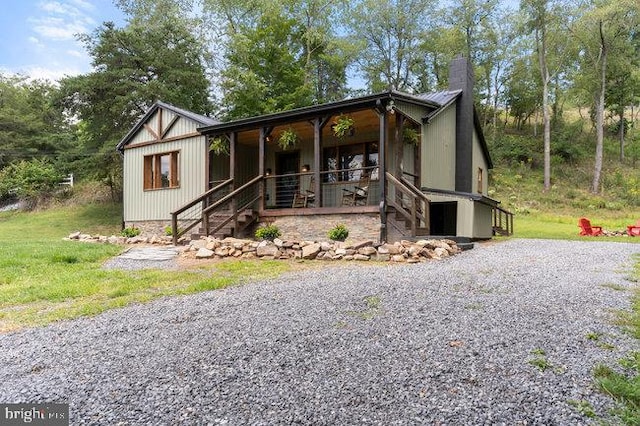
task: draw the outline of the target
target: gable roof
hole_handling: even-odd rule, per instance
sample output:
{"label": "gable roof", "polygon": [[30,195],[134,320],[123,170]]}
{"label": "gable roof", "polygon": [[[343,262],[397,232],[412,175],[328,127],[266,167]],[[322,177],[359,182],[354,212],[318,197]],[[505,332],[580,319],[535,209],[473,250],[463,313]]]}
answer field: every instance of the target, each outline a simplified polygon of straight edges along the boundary
{"label": "gable roof", "polygon": [[171,111],[178,115],[191,120],[202,126],[211,126],[220,123],[220,121],[215,119],[186,110],[161,101],[157,101],[146,112],[126,135],[122,139],[117,145],[116,148],[118,151],[123,152],[124,148],[144,125],[153,115],[160,108]]}

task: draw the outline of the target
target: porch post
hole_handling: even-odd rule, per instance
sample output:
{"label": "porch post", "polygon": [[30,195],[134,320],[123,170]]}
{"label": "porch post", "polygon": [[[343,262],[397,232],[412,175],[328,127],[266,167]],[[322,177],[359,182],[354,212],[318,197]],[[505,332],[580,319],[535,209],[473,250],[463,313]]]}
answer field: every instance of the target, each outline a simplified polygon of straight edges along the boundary
{"label": "porch post", "polygon": [[[236,188],[236,150],[237,132],[232,132],[228,135],[229,145],[229,179],[233,180],[231,184],[231,192]],[[236,231],[238,228],[238,216],[235,214],[237,210],[237,200],[234,196],[231,201],[231,206],[232,214],[234,214],[234,226],[233,231],[235,236]]]}
{"label": "porch post", "polygon": [[321,169],[321,160],[322,138],[322,130],[328,121],[328,117],[319,117],[313,120],[314,130],[314,158],[313,162],[314,180],[314,186],[313,190],[315,195],[315,207],[323,207],[322,194],[321,177],[320,173]]}
{"label": "porch post", "polygon": [[379,119],[379,174],[380,196],[380,230],[379,241],[383,242],[387,240],[387,228],[386,205],[386,147],[388,142],[387,133],[388,122],[386,110],[386,106],[379,100],[377,103],[376,109]]}
{"label": "porch post", "polygon": [[[261,127],[259,134],[259,144],[258,175],[264,177],[265,171],[265,160],[266,142],[266,138],[269,132],[269,129],[265,127]],[[264,179],[259,182],[259,193],[260,197],[259,204],[259,211],[263,211],[265,208],[265,199],[266,187]]]}

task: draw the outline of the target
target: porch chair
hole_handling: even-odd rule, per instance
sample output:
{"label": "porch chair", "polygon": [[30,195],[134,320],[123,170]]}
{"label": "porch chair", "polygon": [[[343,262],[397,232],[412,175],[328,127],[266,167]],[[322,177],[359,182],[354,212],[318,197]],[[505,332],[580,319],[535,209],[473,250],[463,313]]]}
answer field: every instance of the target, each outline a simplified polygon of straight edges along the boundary
{"label": "porch chair", "polygon": [[592,226],[589,219],[583,217],[579,219],[578,224],[580,231],[579,235],[584,236],[597,236],[603,234],[602,227],[598,226]]}
{"label": "porch chair", "polygon": [[294,196],[292,204],[292,208],[304,208],[308,207],[313,206],[315,202],[314,182],[314,178],[312,175],[310,178],[308,189],[300,191],[294,194]]}
{"label": "porch chair", "polygon": [[636,223],[635,225],[628,225],[627,228],[627,232],[629,236],[640,236],[640,218]]}
{"label": "porch chair", "polygon": [[363,172],[359,181],[352,189],[343,188],[342,202],[342,206],[363,206],[367,205],[368,199],[370,179],[370,175]]}

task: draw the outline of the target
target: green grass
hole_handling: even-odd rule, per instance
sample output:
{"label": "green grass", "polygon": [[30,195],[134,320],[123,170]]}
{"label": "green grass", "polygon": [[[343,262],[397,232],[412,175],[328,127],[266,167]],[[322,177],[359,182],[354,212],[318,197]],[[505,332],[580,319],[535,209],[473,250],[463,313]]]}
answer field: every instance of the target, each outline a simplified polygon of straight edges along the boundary
{"label": "green grass", "polygon": [[[633,352],[619,362],[621,368],[616,369],[605,365],[597,365],[593,372],[597,384],[601,391],[615,399],[618,405],[614,412],[622,424],[629,425],[640,425],[640,352]],[[635,338],[640,339],[640,289],[635,289],[632,301],[632,311],[619,318],[621,325]],[[632,273],[635,280],[640,280],[640,256],[637,256],[635,265]]]}
{"label": "green grass", "polygon": [[251,279],[276,276],[290,268],[290,263],[275,261],[241,261],[207,262],[204,267],[180,271],[160,271],[156,270],[132,271],[102,270],[101,265],[105,260],[123,251],[123,246],[63,241],[63,237],[76,230],[94,234],[117,234],[120,228],[121,206],[116,204],[92,204],[87,206],[57,208],[31,213],[0,213],[0,332],[31,326],[42,325],[55,321],[97,314],[106,310],[135,303],[146,302],[162,296],[179,295],[221,288]]}

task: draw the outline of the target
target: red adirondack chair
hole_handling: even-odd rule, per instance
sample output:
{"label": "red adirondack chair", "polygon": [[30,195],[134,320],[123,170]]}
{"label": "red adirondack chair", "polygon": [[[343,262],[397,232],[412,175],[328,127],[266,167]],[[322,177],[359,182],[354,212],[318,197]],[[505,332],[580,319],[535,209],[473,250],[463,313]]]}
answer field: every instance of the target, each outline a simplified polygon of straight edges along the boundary
{"label": "red adirondack chair", "polygon": [[583,217],[579,219],[578,225],[580,228],[580,236],[597,236],[603,234],[602,227],[598,226],[592,226],[589,219]]}
{"label": "red adirondack chair", "polygon": [[640,218],[636,223],[635,225],[631,225],[627,226],[627,232],[629,236],[640,236]]}

